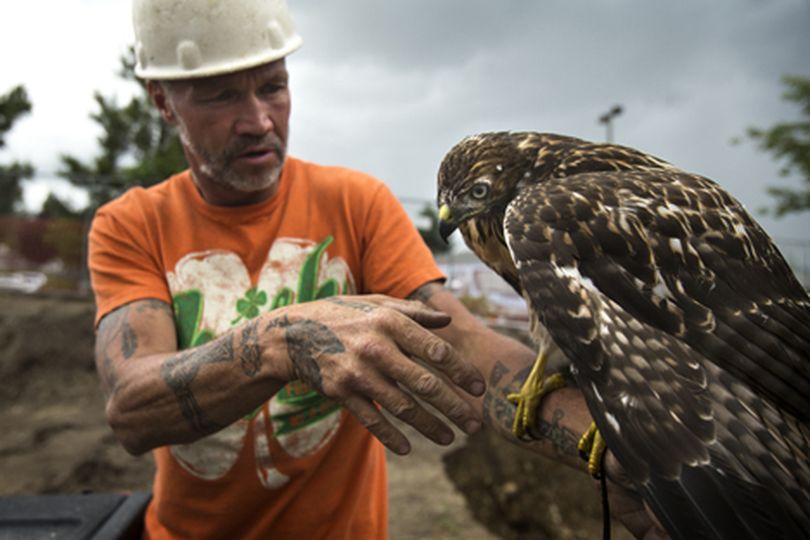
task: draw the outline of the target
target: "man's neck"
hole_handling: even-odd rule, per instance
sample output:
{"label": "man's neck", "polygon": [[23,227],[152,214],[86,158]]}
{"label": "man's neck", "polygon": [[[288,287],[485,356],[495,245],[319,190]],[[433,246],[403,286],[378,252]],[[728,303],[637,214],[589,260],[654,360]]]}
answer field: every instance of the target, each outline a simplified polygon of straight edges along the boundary
{"label": "man's neck", "polygon": [[281,175],[270,187],[259,190],[250,192],[239,191],[216,182],[197,173],[192,168],[191,173],[192,179],[198,192],[205,201],[212,206],[233,207],[244,206],[256,204],[263,202],[273,197],[278,190]]}

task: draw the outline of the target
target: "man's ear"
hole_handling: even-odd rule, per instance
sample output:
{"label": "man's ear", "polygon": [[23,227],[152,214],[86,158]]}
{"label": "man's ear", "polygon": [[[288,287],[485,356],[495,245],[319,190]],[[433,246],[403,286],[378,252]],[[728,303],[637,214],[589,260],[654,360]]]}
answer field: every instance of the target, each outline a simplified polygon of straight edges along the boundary
{"label": "man's ear", "polygon": [[177,123],[177,118],[169,102],[169,98],[165,86],[159,82],[149,80],[147,83],[147,90],[153,102],[166,122],[173,125]]}

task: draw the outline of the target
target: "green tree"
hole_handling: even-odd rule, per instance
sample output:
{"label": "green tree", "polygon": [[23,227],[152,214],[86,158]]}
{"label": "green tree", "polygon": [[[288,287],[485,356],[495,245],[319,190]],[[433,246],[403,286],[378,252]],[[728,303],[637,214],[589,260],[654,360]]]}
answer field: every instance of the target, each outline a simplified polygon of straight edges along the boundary
{"label": "green tree", "polygon": [[800,105],[800,117],[797,121],[778,123],[767,129],[750,127],[746,134],[757,143],[760,149],[770,154],[781,163],[779,172],[783,177],[797,172],[803,178],[804,186],[798,189],[771,186],[766,190],[776,201],[772,211],[777,216],[810,210],[810,78],[797,76],[784,76],[783,83],[787,87],[782,98]]}
{"label": "green tree", "polygon": [[418,230],[423,240],[434,255],[447,253],[453,248],[449,238],[447,243],[441,237],[439,233],[439,221],[437,212],[430,203],[425,205],[418,215],[425,217],[429,224],[426,228],[418,227]]}
{"label": "green tree", "polygon": [[[16,204],[21,200],[22,195],[21,180],[32,177],[35,169],[29,164],[17,162],[13,162],[7,165],[0,164],[0,215],[12,213]],[[11,129],[19,117],[30,112],[32,107],[25,90],[23,86],[17,86],[7,93],[0,96],[0,149],[4,148],[6,143],[5,136]]]}
{"label": "green tree", "polygon": [[41,218],[81,218],[81,212],[73,210],[69,204],[52,192],[50,192],[43,204],[39,216]]}
{"label": "green tree", "polygon": [[140,86],[140,91],[123,106],[119,106],[115,97],[105,97],[98,91],[93,95],[99,110],[91,114],[91,118],[102,128],[102,134],[98,139],[100,154],[88,164],[73,156],[63,155],[59,175],[88,191],[91,206],[96,207],[116,197],[131,187],[152,185],[185,168],[186,164],[179,138],[174,128],[166,124],[150,101],[144,82],[134,76],[134,52],[131,48],[121,59],[119,76]]}

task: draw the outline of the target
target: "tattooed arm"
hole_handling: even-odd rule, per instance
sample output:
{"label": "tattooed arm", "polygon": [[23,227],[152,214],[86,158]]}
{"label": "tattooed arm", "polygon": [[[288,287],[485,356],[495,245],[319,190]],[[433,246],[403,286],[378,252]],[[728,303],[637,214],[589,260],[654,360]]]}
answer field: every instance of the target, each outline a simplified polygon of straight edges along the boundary
{"label": "tattooed arm", "polygon": [[[523,441],[516,439],[511,430],[516,407],[506,399],[507,395],[517,391],[529,373],[535,360],[535,353],[516,341],[488,328],[471,314],[451,293],[438,283],[428,283],[409,296],[451,316],[453,324],[435,331],[460,352],[461,356],[474,364],[488,381],[486,393],[480,398],[468,397],[485,423],[509,440],[585,472],[584,462],[578,455],[577,444],[580,436],[590,424],[591,418],[582,395],[575,387],[561,388],[545,396],[541,403],[536,426],[530,431],[537,440]],[[622,522],[635,537],[649,540],[666,538],[660,525],[632,485],[613,455],[609,451],[605,458],[611,514]],[[548,360],[552,368],[565,360],[556,349]]]}
{"label": "tattooed arm", "polygon": [[[360,297],[344,297],[293,305],[266,313],[241,325],[198,347],[178,352],[172,310],[167,304],[154,300],[135,301],[112,312],[102,319],[97,330],[96,361],[107,400],[107,419],[126,450],[137,454],[161,445],[190,442],[218,430],[254,410],[292,379],[299,379],[343,405],[373,434],[395,452],[408,453],[409,441],[378,411],[375,402],[434,441],[445,445],[452,441],[452,431],[444,422],[420,405],[414,396],[424,399],[469,434],[481,425],[472,407],[450,386],[457,386],[480,396],[485,384],[477,370],[463,362],[454,349],[427,329],[448,325],[449,318],[418,303],[371,295]],[[421,358],[421,365],[412,361],[411,356]]]}
{"label": "tattooed arm", "polygon": [[[535,352],[515,340],[490,329],[475,317],[447,290],[440,283],[432,282],[421,287],[409,296],[451,316],[453,324],[434,331],[458,350],[461,356],[474,364],[487,380],[487,391],[481,398],[467,398],[472,402],[486,424],[508,439],[578,468],[582,468],[582,461],[578,454],[577,445],[579,437],[587,428],[591,420],[581,393],[573,388],[563,388],[544,397],[538,416],[538,424],[533,431],[536,441],[520,441],[512,434],[512,423],[516,407],[505,398],[508,394],[518,391],[523,381],[527,377],[536,358]],[[564,359],[556,350],[549,362],[552,366]]]}
{"label": "tattooed arm", "polygon": [[[96,363],[106,400],[107,419],[122,444],[129,452],[137,454],[163,444],[189,442],[219,430],[256,407],[281,387],[283,383],[272,378],[268,369],[263,369],[256,320],[248,322],[201,346],[178,352],[172,307],[159,300],[140,300],[120,307],[103,318],[98,326],[96,340]],[[234,397],[234,390],[238,390],[238,398]]]}

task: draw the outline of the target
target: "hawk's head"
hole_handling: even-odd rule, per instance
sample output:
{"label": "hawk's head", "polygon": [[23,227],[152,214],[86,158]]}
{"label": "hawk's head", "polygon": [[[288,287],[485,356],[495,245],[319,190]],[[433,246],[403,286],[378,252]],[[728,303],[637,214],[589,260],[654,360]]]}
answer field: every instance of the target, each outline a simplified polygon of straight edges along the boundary
{"label": "hawk's head", "polygon": [[451,149],[442,161],[438,175],[438,199],[441,236],[445,239],[462,223],[484,213],[501,213],[514,196],[519,182],[526,176],[530,175],[537,155],[537,147],[527,133],[498,132],[475,135],[465,138]]}

